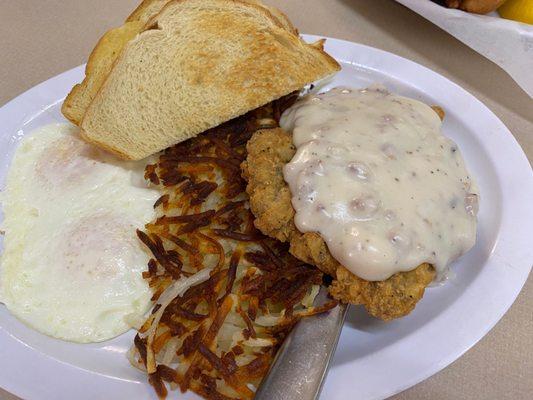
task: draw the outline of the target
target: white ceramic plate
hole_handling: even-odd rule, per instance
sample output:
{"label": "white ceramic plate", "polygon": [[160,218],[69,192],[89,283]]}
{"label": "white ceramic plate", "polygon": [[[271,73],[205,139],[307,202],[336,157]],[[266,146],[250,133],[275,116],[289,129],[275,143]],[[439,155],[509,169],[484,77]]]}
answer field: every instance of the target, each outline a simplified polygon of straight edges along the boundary
{"label": "white ceramic plate", "polygon": [[[354,393],[359,400],[381,399],[414,385],[445,367],[464,353],[488,332],[512,304],[526,280],[533,261],[531,238],[533,234],[533,175],[528,161],[512,135],[493,113],[471,95],[445,78],[415,63],[383,51],[344,41],[329,39],[326,46],[327,51],[343,64],[343,69],[328,86],[341,85],[363,87],[375,82],[384,83],[390,90],[443,107],[446,111],[444,133],[457,142],[472,173],[477,179],[481,192],[478,238],[475,248],[453,266],[457,277],[442,287],[430,288],[413,313],[407,317],[388,324],[369,318],[361,309],[352,307],[341,337],[337,352],[321,397],[329,400],[353,398]],[[133,337],[132,332],[102,344],[78,345],[51,339],[28,328],[14,318],[0,304],[0,386],[28,400],[95,399],[155,399],[143,375],[130,366],[124,355]],[[63,121],[60,111],[61,102],[72,86],[83,78],[83,70],[81,66],[47,81],[24,93],[0,109],[0,182],[3,182],[9,161],[20,137],[39,126],[56,121]],[[194,399],[195,395],[174,393],[171,398]]]}

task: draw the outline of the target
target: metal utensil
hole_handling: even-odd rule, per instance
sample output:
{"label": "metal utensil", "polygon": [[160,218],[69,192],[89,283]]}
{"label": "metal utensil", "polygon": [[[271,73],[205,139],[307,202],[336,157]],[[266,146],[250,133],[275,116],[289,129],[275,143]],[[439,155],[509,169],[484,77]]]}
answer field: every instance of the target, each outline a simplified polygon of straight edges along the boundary
{"label": "metal utensil", "polygon": [[347,305],[341,304],[327,312],[302,319],[287,337],[277,353],[269,372],[256,392],[255,400],[314,400],[318,398],[331,360],[336,348],[347,310]]}

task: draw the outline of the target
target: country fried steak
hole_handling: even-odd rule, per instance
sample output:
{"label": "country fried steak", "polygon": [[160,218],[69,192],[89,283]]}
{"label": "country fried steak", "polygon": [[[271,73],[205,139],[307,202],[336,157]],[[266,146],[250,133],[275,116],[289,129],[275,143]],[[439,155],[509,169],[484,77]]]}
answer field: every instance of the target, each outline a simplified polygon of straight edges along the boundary
{"label": "country fried steak", "polygon": [[[291,203],[291,193],[283,177],[283,166],[291,160],[296,151],[292,143],[291,135],[280,128],[257,131],[247,145],[248,157],[242,164],[243,176],[247,181],[247,192],[250,197],[251,209],[256,218],[255,225],[262,233],[283,242],[290,242],[290,252],[299,259],[315,266],[333,277],[333,282],[329,289],[331,296],[343,302],[363,305],[371,315],[384,320],[390,320],[404,316],[411,312],[422,297],[425,289],[434,278],[436,273],[433,267],[425,262],[411,271],[397,273],[384,281],[367,281],[357,277],[336,261],[329,252],[323,239],[316,233],[302,233],[298,231],[293,221],[295,213]],[[435,111],[440,114],[440,109]]]}

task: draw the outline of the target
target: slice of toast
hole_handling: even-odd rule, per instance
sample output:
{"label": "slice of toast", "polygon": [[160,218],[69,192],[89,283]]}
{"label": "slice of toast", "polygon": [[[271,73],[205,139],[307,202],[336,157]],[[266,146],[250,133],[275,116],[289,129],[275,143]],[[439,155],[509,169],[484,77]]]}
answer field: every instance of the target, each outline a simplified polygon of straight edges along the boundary
{"label": "slice of toast", "polygon": [[340,69],[338,63],[321,49],[320,45],[308,45],[295,34],[287,29],[287,25],[263,6],[240,0],[172,0],[160,12],[148,22],[143,32],[127,42],[104,83],[85,113],[81,125],[85,139],[126,159],[141,159],[154,153],[301,88],[309,83],[334,73]]}
{"label": "slice of toast", "polygon": [[[125,44],[143,30],[145,24],[152,18],[159,13],[164,6],[172,0],[144,0],[139,5],[129,16],[123,26],[108,31],[99,41],[89,57],[85,72],[86,76],[82,83],[75,85],[63,103],[62,110],[63,115],[74,124],[80,125],[86,110],[107,77],[112,67],[122,50]],[[285,15],[275,8],[266,6],[257,0],[244,0],[247,2],[263,6],[269,10],[280,22],[285,28],[294,33],[298,33]]]}

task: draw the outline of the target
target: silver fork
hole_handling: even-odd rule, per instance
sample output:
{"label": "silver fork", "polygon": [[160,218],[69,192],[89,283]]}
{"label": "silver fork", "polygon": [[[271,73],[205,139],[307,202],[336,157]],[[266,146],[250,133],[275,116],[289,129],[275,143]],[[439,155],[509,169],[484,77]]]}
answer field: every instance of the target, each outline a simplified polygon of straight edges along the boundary
{"label": "silver fork", "polygon": [[[347,305],[341,303],[333,309],[327,312],[303,319],[299,322],[285,340],[279,350],[267,375],[263,380],[255,395],[255,400],[314,400],[318,398],[332,358],[336,348],[347,310]],[[325,297],[322,292],[320,297]]]}

